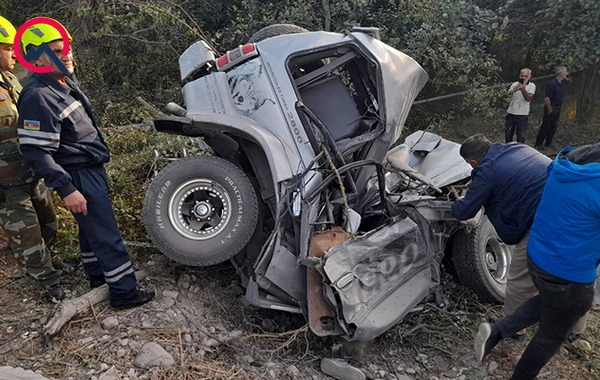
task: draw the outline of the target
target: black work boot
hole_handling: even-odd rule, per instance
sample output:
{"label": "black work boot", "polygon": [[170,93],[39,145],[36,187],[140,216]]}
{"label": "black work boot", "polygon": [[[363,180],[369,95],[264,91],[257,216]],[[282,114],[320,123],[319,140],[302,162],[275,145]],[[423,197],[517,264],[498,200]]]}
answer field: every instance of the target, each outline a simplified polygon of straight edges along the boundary
{"label": "black work boot", "polygon": [[97,288],[105,284],[105,278],[103,277],[90,277],[90,288],[92,289]]}
{"label": "black work boot", "polygon": [[66,297],[64,290],[57,284],[49,286],[45,292],[45,296],[48,300],[52,301],[54,299],[58,301],[62,300]]}
{"label": "black work boot", "polygon": [[125,298],[121,299],[111,299],[110,303],[112,308],[118,310],[127,309],[137,307],[147,303],[153,299],[155,295],[155,291],[148,291],[135,289],[128,294]]}

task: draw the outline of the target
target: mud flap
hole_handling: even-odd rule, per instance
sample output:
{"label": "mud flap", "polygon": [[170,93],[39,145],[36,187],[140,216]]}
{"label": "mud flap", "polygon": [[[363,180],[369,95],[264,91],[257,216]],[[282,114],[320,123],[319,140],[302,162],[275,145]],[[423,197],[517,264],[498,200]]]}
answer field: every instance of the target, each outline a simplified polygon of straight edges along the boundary
{"label": "mud flap", "polygon": [[343,319],[351,329],[350,339],[362,341],[371,340],[397,323],[421,301],[428,295],[431,283],[431,264],[426,242],[418,225],[409,218],[404,218],[390,225],[349,240],[330,249],[326,254],[324,269],[333,289],[339,296]]}

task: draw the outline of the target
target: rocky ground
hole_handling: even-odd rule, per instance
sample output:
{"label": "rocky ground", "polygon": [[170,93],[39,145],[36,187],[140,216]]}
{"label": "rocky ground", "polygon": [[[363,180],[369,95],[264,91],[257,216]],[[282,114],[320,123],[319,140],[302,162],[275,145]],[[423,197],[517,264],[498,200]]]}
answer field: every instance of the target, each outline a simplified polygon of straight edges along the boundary
{"label": "rocky ground", "polygon": [[[42,300],[39,288],[23,274],[7,250],[0,253],[0,367],[0,379],[7,379],[122,379],[332,379],[321,371],[322,358],[342,359],[372,379],[398,380],[437,379],[506,379],[532,334],[528,332],[526,339],[505,341],[482,363],[476,363],[472,353],[472,339],[480,322],[500,316],[501,307],[480,304],[469,292],[454,283],[451,276],[446,275],[445,290],[452,302],[449,308],[442,310],[429,305],[422,311],[409,314],[404,321],[371,343],[354,343],[318,338],[308,331],[301,316],[250,308],[244,305],[243,292],[234,270],[228,264],[207,268],[192,268],[173,263],[158,255],[149,256],[138,266],[146,268],[151,275],[140,283],[144,288],[154,288],[158,294],[154,302],[136,309],[118,312],[111,309],[106,301],[96,305],[88,315],[78,316],[64,327],[56,337],[43,337],[42,327],[53,315],[58,305]],[[600,312],[594,311],[583,336],[566,344],[538,378],[547,380],[568,379],[600,379]],[[80,269],[64,278],[64,286],[74,298],[88,291],[86,278]],[[337,368],[338,374],[348,373],[348,379],[360,379],[351,369]]]}

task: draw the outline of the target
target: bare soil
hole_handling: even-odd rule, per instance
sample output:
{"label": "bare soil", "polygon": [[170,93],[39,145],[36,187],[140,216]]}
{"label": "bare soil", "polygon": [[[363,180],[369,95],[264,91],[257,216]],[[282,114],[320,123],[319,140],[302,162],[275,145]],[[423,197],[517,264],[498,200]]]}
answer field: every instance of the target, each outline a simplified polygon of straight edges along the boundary
{"label": "bare soil", "polygon": [[[349,343],[335,339],[320,339],[309,332],[301,316],[280,312],[255,309],[244,305],[243,292],[234,269],[227,264],[206,268],[187,267],[171,262],[159,255],[151,255],[143,265],[151,274],[140,286],[157,290],[156,300],[140,308],[117,312],[111,309],[106,301],[96,306],[92,312],[68,323],[57,336],[50,338],[43,337],[42,327],[53,315],[57,305],[45,301],[37,284],[24,275],[8,250],[0,252],[0,364],[34,370],[48,378],[63,379],[95,379],[113,365],[122,379],[331,379],[320,371],[320,360],[326,357],[344,358],[351,364],[364,370],[370,379],[507,379],[535,329],[529,332],[524,339],[504,341],[483,363],[476,363],[472,353],[472,339],[480,322],[499,317],[502,309],[497,305],[483,305],[467,290],[455,284],[452,276],[446,274],[444,288],[452,303],[444,310],[428,306],[422,311],[411,313],[399,324],[383,335],[369,343]],[[600,331],[600,312],[594,311],[582,338],[592,344],[592,351],[583,351],[568,342],[540,375],[540,379],[600,379],[600,350],[598,346]],[[152,341],[158,343],[174,357],[175,364],[169,368],[138,369],[133,363],[142,345]],[[73,298],[89,291],[84,272],[80,269],[64,277],[63,284]],[[118,318],[119,326],[105,331],[99,323],[109,316]]]}

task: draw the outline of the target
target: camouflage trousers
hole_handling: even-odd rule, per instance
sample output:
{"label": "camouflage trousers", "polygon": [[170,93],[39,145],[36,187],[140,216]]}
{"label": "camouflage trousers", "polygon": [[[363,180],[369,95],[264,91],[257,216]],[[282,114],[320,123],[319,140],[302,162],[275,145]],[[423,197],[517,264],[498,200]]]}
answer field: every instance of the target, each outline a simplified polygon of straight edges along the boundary
{"label": "camouflage trousers", "polygon": [[13,188],[3,189],[5,200],[0,205],[0,224],[4,229],[9,237],[10,246],[14,255],[26,268],[28,274],[35,279],[43,286],[49,286],[59,283],[62,271],[55,269],[52,263],[49,247],[53,244],[56,237],[58,225],[49,190],[41,179],[40,181]]}

